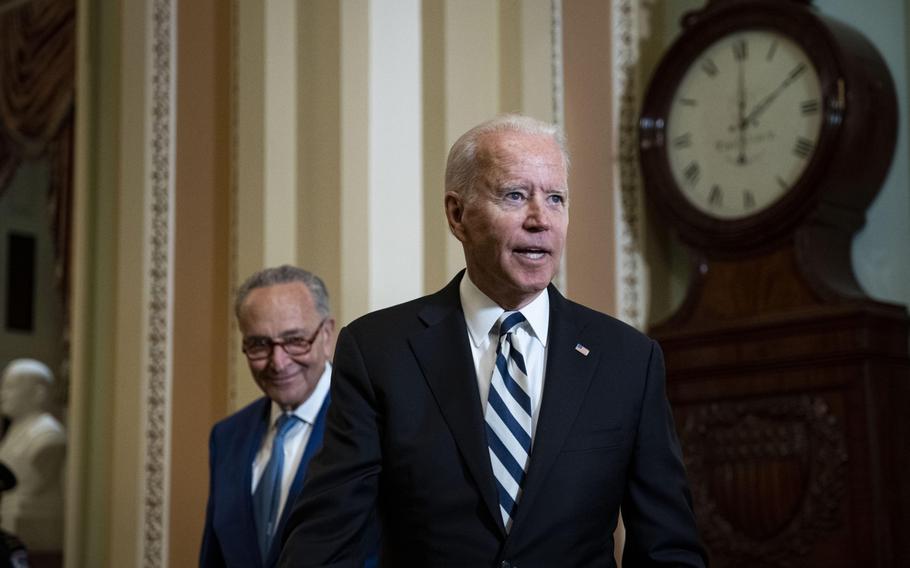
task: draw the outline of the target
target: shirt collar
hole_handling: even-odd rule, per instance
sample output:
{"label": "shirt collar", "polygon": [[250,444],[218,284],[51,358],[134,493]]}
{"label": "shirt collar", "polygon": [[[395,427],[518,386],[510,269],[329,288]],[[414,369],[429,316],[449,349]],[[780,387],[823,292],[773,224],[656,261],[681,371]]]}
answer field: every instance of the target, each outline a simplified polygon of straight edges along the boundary
{"label": "shirt collar", "polygon": [[[330,387],[331,373],[332,368],[331,364],[327,361],[323,372],[315,388],[309,397],[301,404],[291,412],[308,424],[314,424]],[[283,411],[277,403],[271,402],[270,427],[272,429]]]}
{"label": "shirt collar", "polygon": [[[459,285],[459,290],[462,307],[470,338],[475,347],[479,347],[487,338],[495,323],[505,310],[483,293],[471,280],[466,271]],[[549,316],[549,293],[545,288],[535,299],[520,310],[529,324],[532,332],[541,342],[545,348],[547,344]]]}

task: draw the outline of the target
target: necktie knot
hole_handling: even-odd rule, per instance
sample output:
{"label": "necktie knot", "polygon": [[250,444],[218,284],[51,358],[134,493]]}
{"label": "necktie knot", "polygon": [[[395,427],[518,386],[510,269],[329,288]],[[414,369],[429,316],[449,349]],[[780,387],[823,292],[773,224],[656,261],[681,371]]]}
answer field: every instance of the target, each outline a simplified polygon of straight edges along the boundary
{"label": "necktie knot", "polygon": [[526,319],[521,312],[506,312],[499,318],[499,327],[498,332],[500,338],[511,332],[515,327],[526,320]]}
{"label": "necktie knot", "polygon": [[294,414],[284,413],[276,420],[276,442],[279,440],[283,440],[294,426],[301,421],[300,417]]}

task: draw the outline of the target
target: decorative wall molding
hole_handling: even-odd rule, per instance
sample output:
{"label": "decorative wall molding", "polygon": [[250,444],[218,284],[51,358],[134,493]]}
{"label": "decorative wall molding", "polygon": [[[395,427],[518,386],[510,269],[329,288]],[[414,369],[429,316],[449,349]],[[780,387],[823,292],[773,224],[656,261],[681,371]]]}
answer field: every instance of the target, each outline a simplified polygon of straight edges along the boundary
{"label": "decorative wall molding", "polygon": [[[562,44],[563,44],[562,0],[551,0],[551,71],[552,81],[551,85],[552,101],[552,121],[560,130],[565,131],[564,104],[564,77]],[[554,279],[554,283],[563,293],[567,293],[566,260],[566,254],[563,254],[560,260],[560,267]]]}
{"label": "decorative wall molding", "polygon": [[561,128],[564,128],[564,86],[563,55],[562,42],[563,44],[562,0],[551,0],[551,51],[553,122]]}
{"label": "decorative wall molding", "polygon": [[641,93],[639,61],[640,19],[643,6],[649,0],[612,0],[612,115],[614,119],[612,147],[613,179],[615,191],[614,214],[616,273],[615,291],[618,318],[642,330],[647,320],[648,283],[643,245],[645,225],[641,179],[638,166],[637,119]]}
{"label": "decorative wall molding", "polygon": [[144,278],[147,296],[147,378],[145,406],[145,479],[143,511],[142,566],[151,568],[167,565],[167,542],[169,482],[170,418],[172,366],[172,339],[174,201],[175,101],[176,17],[174,0],[154,0],[149,7],[152,34],[147,48],[149,92],[149,136],[147,147],[149,196],[145,203],[149,245]]}

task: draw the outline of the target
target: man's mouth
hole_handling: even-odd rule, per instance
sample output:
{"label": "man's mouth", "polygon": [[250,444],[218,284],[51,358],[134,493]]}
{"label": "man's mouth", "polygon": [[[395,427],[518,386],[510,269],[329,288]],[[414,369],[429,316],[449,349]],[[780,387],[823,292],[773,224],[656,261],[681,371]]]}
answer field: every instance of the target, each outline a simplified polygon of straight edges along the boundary
{"label": "man's mouth", "polygon": [[289,382],[293,380],[296,374],[286,374],[284,375],[273,375],[269,376],[269,382],[276,384],[283,384]]}
{"label": "man's mouth", "polygon": [[530,260],[539,260],[543,258],[550,253],[547,249],[529,247],[527,248],[520,248],[514,249],[514,252],[519,255]]}

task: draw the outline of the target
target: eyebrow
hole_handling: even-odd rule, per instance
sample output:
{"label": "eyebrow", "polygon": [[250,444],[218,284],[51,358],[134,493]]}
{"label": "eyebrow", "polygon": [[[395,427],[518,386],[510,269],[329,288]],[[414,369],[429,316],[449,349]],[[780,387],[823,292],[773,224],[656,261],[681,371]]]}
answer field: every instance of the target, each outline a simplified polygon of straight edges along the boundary
{"label": "eyebrow", "polygon": [[498,184],[492,187],[497,192],[506,193],[510,191],[521,190],[530,190],[531,188],[528,184],[518,183],[504,183],[502,184]]}

